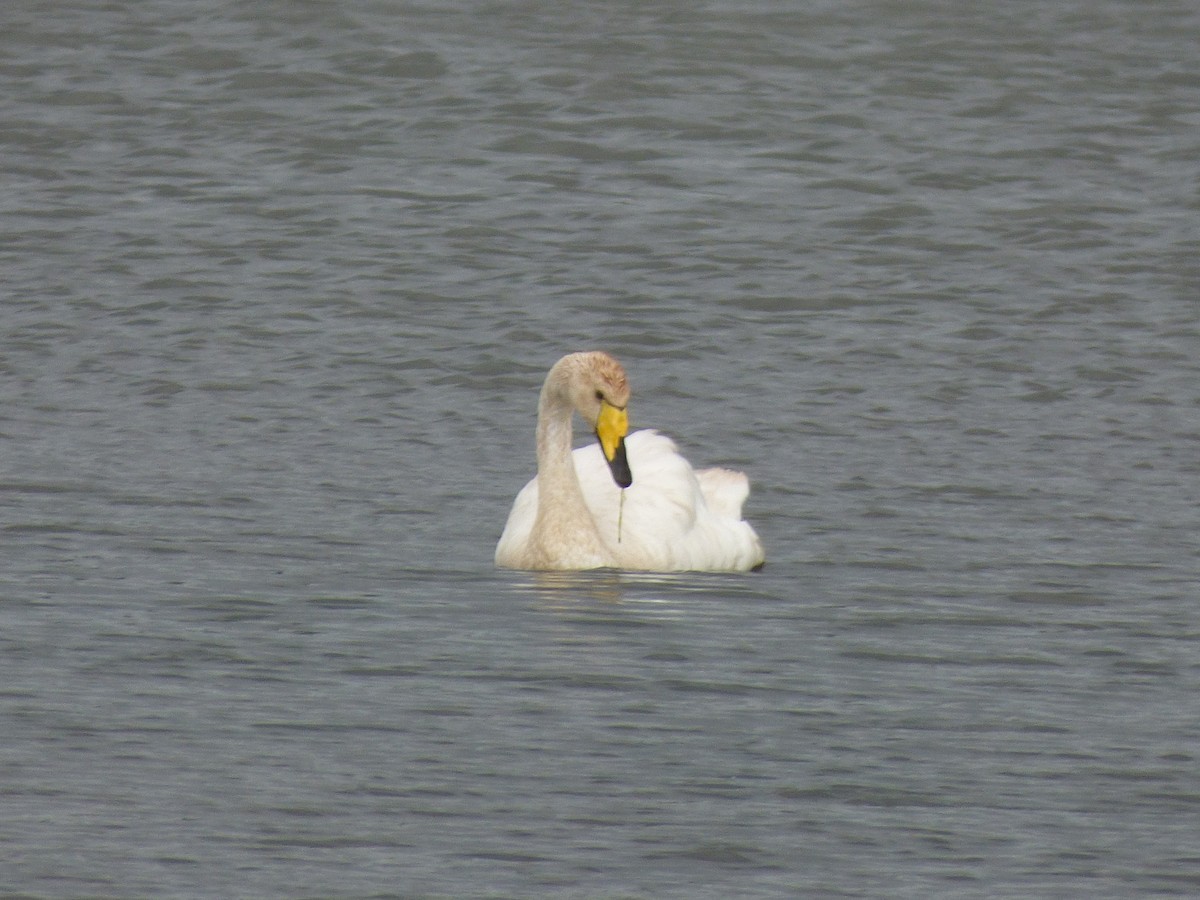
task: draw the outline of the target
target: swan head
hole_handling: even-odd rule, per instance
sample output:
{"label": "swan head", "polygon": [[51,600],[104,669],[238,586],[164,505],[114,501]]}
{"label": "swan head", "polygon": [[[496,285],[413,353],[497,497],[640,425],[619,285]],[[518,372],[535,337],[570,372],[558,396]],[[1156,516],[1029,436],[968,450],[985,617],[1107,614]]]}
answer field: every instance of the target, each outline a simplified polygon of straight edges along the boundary
{"label": "swan head", "polygon": [[627,407],[630,399],[630,390],[626,374],[620,363],[606,352],[594,351],[572,354],[563,358],[554,368],[564,370],[566,392],[573,407],[594,430],[615,482],[621,489],[632,485],[632,475],[627,461],[624,439],[628,431]]}

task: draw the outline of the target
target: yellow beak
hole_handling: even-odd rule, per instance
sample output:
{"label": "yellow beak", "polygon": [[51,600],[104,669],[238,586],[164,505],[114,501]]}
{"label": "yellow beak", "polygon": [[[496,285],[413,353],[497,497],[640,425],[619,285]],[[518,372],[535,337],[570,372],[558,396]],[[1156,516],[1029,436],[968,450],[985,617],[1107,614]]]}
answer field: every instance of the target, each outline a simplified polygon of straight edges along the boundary
{"label": "yellow beak", "polygon": [[596,434],[615,482],[622,488],[628,488],[632,482],[632,477],[625,454],[624,439],[628,431],[627,410],[617,408],[602,399],[600,412],[596,425]]}
{"label": "yellow beak", "polygon": [[602,400],[600,413],[596,425],[596,433],[607,461],[611,462],[614,458],[617,448],[627,433],[628,427],[626,410],[618,408]]}

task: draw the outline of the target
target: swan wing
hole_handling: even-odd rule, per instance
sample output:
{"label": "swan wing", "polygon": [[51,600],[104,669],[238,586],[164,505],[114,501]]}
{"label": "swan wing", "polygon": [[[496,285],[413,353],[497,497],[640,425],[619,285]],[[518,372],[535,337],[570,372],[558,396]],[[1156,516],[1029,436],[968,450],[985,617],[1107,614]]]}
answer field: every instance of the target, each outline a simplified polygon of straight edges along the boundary
{"label": "swan wing", "polygon": [[538,492],[536,476],[524,486],[515,498],[503,531],[495,551],[495,563],[499,566],[513,568],[522,567],[526,550],[529,544],[536,517]]}
{"label": "swan wing", "polygon": [[763,563],[763,550],[755,532],[739,517],[750,488],[745,474],[717,468],[695,472],[670,439],[650,429],[629,434],[625,444],[634,483],[622,493],[613,481],[599,448],[593,445],[575,450],[573,458],[585,499],[601,535],[620,567],[664,571],[744,571]]}

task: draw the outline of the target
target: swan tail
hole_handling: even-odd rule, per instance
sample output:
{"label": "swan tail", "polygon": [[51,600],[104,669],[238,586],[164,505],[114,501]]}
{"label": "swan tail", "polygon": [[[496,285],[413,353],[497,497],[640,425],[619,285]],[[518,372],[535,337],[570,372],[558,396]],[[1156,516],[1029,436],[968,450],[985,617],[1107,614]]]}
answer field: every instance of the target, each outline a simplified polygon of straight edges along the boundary
{"label": "swan tail", "polygon": [[722,468],[711,468],[695,472],[705,503],[714,513],[736,519],[741,519],[742,508],[749,495],[749,479],[744,473]]}

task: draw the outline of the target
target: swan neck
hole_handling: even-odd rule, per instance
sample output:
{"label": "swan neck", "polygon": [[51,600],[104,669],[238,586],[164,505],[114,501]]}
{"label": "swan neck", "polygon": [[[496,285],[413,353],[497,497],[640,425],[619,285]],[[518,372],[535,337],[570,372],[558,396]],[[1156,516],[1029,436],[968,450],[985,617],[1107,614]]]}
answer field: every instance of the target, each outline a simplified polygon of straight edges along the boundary
{"label": "swan neck", "polygon": [[566,396],[551,389],[548,381],[540,399],[537,429],[537,458],[541,497],[568,496],[582,507],[583,497],[572,459],[572,421],[573,409]]}
{"label": "swan neck", "polygon": [[609,559],[592,514],[587,505],[574,463],[572,421],[574,410],[564,371],[552,371],[540,397],[537,433],[538,483],[538,505],[533,539],[545,548],[570,548],[579,567],[588,568],[609,563]]}

